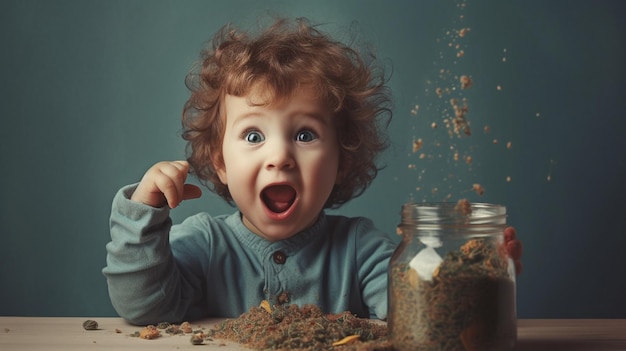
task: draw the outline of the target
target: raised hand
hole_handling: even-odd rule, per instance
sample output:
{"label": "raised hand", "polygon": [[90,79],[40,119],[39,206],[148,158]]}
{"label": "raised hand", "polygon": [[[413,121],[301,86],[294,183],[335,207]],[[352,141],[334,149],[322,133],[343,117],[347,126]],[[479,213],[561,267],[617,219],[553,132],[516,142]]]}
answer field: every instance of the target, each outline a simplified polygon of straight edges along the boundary
{"label": "raised hand", "polygon": [[131,198],[132,201],[139,202],[150,206],[159,208],[167,205],[171,208],[175,208],[184,200],[201,197],[202,192],[200,188],[191,184],[185,184],[189,169],[189,162],[180,160],[178,161],[163,161],[155,164],[146,172],[137,187]]}

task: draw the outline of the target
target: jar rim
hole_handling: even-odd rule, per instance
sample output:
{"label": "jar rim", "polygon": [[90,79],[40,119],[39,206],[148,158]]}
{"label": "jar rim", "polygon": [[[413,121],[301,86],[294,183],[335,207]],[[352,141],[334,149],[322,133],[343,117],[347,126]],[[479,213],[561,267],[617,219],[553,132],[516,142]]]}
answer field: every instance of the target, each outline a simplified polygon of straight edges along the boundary
{"label": "jar rim", "polygon": [[473,227],[480,226],[505,226],[507,214],[505,205],[480,202],[467,203],[468,207],[464,209],[460,209],[457,203],[451,202],[424,202],[420,203],[410,202],[402,205],[402,226],[418,226],[431,225],[456,226],[460,225]]}

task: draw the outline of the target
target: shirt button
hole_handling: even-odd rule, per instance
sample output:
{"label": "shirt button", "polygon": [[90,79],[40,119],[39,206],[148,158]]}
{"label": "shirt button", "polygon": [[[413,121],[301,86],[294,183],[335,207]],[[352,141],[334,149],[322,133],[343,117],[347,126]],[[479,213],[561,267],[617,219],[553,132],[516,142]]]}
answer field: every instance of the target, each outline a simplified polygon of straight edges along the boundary
{"label": "shirt button", "polygon": [[286,260],[287,257],[286,256],[282,251],[275,251],[277,252],[273,253],[272,257],[275,263],[280,264],[284,264]]}

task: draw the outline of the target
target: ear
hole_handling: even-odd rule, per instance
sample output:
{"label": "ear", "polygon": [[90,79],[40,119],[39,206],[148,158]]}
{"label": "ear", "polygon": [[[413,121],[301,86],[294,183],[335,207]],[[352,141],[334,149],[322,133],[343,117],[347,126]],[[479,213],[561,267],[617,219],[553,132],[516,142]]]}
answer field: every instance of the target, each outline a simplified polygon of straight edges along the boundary
{"label": "ear", "polygon": [[226,169],[223,167],[216,169],[216,172],[221,182],[225,185],[227,185]]}
{"label": "ear", "polygon": [[221,153],[218,157],[217,154],[212,161],[214,169],[216,170],[216,174],[217,174],[221,182],[225,185],[227,185],[227,176],[225,164],[221,155]]}

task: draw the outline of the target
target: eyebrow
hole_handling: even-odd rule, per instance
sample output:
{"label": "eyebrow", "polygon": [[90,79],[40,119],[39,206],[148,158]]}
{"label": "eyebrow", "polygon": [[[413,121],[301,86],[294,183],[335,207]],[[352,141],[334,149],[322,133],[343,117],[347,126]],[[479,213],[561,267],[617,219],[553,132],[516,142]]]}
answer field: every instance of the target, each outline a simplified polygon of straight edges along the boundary
{"label": "eyebrow", "polygon": [[330,117],[332,115],[320,112],[316,112],[310,113],[312,112],[307,112],[303,113],[299,112],[294,115],[299,115],[309,117],[318,121],[321,123],[326,124],[332,124],[332,121]]}
{"label": "eyebrow", "polygon": [[[240,123],[249,119],[257,117],[258,118],[262,118],[262,114],[258,112],[249,112],[241,114],[234,116],[235,120],[232,122],[232,126],[235,127]],[[228,114],[226,114],[226,118],[228,121]]]}
{"label": "eyebrow", "polygon": [[[332,125],[332,119],[329,117],[333,114],[327,113],[329,114],[324,113],[321,111],[316,111],[312,112],[308,111],[297,110],[287,116],[290,118],[300,116],[310,118],[315,120],[324,125]],[[236,120],[233,122],[233,126],[235,126],[242,121],[247,120],[251,118],[264,118],[264,113],[255,111],[251,111],[235,116]]]}

